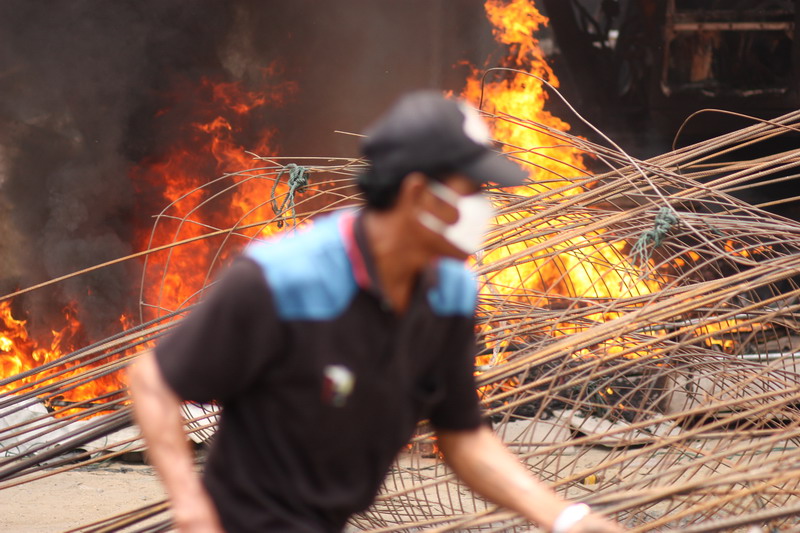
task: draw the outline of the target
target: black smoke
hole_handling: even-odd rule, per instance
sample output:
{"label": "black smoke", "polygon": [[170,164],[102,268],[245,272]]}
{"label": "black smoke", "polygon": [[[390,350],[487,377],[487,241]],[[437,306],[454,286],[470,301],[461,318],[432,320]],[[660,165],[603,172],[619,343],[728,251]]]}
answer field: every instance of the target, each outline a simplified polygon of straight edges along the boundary
{"label": "black smoke", "polygon": [[[156,156],[165,147],[168,128],[152,118],[177,83],[208,78],[240,82],[257,91],[265,67],[279,61],[283,79],[298,83],[297,96],[282,109],[262,118],[265,127],[276,128],[282,152],[288,155],[354,155],[357,149],[353,138],[334,134],[333,129],[360,131],[399,93],[424,86],[459,91],[466,71],[458,62],[482,63],[494,45],[481,3],[470,0],[352,0],[333,2],[312,1],[202,0],[73,0],[65,3],[42,0],[0,0],[0,269],[0,295],[132,253],[133,226],[144,223],[164,205],[159,193],[131,183],[131,168],[144,158]],[[91,338],[96,339],[116,329],[120,313],[136,311],[141,264],[131,262],[98,271],[15,300],[15,307],[24,310],[34,327],[49,327],[67,303],[74,301]]]}
{"label": "black smoke", "polygon": [[[3,0],[0,7],[0,124],[5,165],[1,192],[11,211],[5,214],[14,237],[0,243],[10,275],[1,275],[0,291],[7,292],[130,254],[133,196],[128,174],[131,162],[124,149],[134,111],[158,89],[168,70],[202,70],[219,68],[217,39],[229,32],[230,8],[223,2],[191,2],[192,9],[182,1],[135,2]],[[68,302],[75,301],[92,338],[113,327],[117,317],[131,306],[132,289],[136,286],[136,265],[132,263],[102,270],[61,284],[57,291],[43,291],[27,296],[25,306],[34,325],[48,324]],[[20,247],[12,250],[8,243],[16,240]]]}

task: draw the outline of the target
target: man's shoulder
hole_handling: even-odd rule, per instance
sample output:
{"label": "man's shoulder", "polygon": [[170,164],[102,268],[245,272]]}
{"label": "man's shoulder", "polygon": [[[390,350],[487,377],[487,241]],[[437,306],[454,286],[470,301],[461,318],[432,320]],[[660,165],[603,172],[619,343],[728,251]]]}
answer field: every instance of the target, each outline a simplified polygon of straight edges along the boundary
{"label": "man's shoulder", "polygon": [[474,274],[469,270],[464,262],[446,258],[439,261],[437,267],[437,278],[435,286],[430,290],[428,295],[431,306],[437,314],[448,316],[456,315],[473,316],[477,299],[477,288]]}
{"label": "man's shoulder", "polygon": [[355,292],[356,288],[350,264],[338,226],[339,217],[334,215],[322,218],[309,229],[271,241],[258,243],[249,248],[244,255],[259,265],[275,298],[279,314],[283,319],[312,320],[323,320],[333,318],[344,310]]}

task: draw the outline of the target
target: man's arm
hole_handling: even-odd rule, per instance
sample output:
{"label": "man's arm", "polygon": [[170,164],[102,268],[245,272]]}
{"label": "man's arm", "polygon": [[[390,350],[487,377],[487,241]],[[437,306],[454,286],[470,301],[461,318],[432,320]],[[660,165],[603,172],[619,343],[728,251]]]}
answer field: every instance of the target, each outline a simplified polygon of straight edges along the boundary
{"label": "man's arm", "polygon": [[[556,519],[571,504],[555,494],[550,488],[533,478],[517,459],[488,428],[482,427],[475,430],[438,432],[438,443],[447,463],[460,478],[475,491],[495,503],[519,513],[540,526],[552,530]],[[618,533],[621,528],[597,515],[590,513],[569,529],[569,533]]]}
{"label": "man's arm", "polygon": [[153,352],[148,351],[142,354],[128,371],[129,387],[133,400],[134,415],[148,447],[149,457],[163,481],[172,505],[173,516],[180,533],[224,533],[214,506],[194,468],[193,456],[183,430],[183,418],[180,411],[180,400],[165,382]]}

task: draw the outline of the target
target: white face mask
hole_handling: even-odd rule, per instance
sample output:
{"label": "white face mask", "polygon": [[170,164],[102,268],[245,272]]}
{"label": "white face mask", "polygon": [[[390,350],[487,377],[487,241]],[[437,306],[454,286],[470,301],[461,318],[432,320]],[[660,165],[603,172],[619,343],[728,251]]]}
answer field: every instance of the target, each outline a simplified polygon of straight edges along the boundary
{"label": "white face mask", "polygon": [[454,207],[458,212],[458,220],[452,224],[447,224],[430,213],[424,212],[419,214],[419,221],[430,230],[441,235],[457,248],[468,254],[472,254],[480,249],[491,218],[494,214],[494,210],[489,199],[480,192],[466,196],[462,196],[439,182],[430,182],[430,190],[440,199]]}

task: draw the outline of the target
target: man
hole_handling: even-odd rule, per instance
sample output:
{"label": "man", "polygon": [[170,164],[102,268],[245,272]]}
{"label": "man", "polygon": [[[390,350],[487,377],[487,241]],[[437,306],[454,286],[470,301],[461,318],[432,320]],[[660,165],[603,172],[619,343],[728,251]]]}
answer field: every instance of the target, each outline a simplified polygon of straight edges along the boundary
{"label": "man", "polygon": [[[473,376],[475,283],[463,261],[479,247],[492,209],[480,189],[489,179],[501,186],[520,185],[525,175],[518,167],[490,150],[488,129],[473,109],[432,92],[415,92],[401,99],[369,132],[362,148],[372,167],[358,179],[367,203],[363,212],[349,211],[319,220],[307,232],[250,248],[219,282],[210,297],[155,351],[142,355],[129,373],[136,417],[171,500],[175,522],[181,532],[341,532],[349,516],[369,506],[388,468],[421,419],[429,419],[437,432],[440,448],[452,469],[477,492],[555,532],[617,532],[618,527],[593,514],[582,504],[570,505],[534,479],[481,421]],[[224,409],[202,480],[194,472],[192,459],[182,431],[179,400],[219,401]]]}

